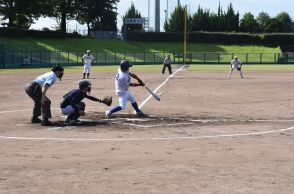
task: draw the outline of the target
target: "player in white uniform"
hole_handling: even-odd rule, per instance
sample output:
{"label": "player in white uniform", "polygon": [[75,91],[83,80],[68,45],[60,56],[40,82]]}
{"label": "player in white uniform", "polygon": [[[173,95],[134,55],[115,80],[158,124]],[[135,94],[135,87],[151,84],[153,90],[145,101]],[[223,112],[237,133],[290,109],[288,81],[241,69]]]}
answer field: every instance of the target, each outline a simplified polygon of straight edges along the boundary
{"label": "player in white uniform", "polygon": [[[50,108],[51,102],[49,98],[46,95],[47,90],[56,82],[57,78],[61,79],[63,75],[64,69],[59,65],[55,65],[57,66],[53,66],[51,72],[49,72],[39,76],[34,80],[30,83],[26,85],[25,90],[28,95],[32,98],[34,102],[33,115],[31,119],[31,123],[40,123],[45,126],[48,126],[53,124],[47,119],[51,118],[51,112]],[[38,117],[42,114],[42,119],[41,121]]]}
{"label": "player in white uniform", "polygon": [[[131,65],[128,60],[122,60],[120,63],[120,68],[118,69],[118,73],[116,74],[115,81],[116,93],[119,99],[119,104],[111,109],[112,110],[107,110],[105,113],[107,118],[110,118],[112,114],[118,111],[125,109],[127,101],[130,101],[132,105],[136,112],[137,117],[138,116],[144,116],[144,113],[139,109],[135,98],[129,90],[129,87],[146,86],[143,82],[138,76],[133,73],[129,72],[129,68],[132,67],[132,63]],[[140,83],[132,83],[131,81],[131,77],[137,80]]]}
{"label": "player in white uniform", "polygon": [[87,52],[84,56],[83,54],[82,60],[84,64],[83,77],[84,80],[87,73],[87,79],[89,79],[90,72],[91,68],[91,64],[93,63],[94,59],[95,58],[91,55],[90,50],[87,50]]}
{"label": "player in white uniform", "polygon": [[238,58],[236,55],[233,60],[231,62],[231,69],[227,77],[230,78],[232,73],[234,69],[237,69],[240,73],[240,77],[243,78],[244,78],[243,73],[241,69],[242,65],[242,63]]}

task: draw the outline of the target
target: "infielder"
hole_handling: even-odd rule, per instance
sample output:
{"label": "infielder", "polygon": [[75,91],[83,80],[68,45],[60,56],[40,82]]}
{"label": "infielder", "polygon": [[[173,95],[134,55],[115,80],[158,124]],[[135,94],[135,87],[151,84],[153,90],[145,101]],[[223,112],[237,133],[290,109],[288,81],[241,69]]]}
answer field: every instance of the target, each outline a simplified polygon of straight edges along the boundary
{"label": "infielder", "polygon": [[[115,81],[116,93],[119,99],[119,104],[111,109],[106,111],[105,114],[107,118],[110,118],[112,114],[118,111],[125,109],[127,101],[130,101],[132,106],[135,110],[137,116],[145,116],[145,114],[139,109],[135,98],[129,90],[129,87],[145,86],[145,85],[141,79],[135,74],[131,72],[129,72],[129,68],[132,67],[132,63],[131,65],[128,60],[122,60],[120,63],[120,68],[118,69],[118,73],[116,74]],[[131,77],[137,80],[139,82],[137,83],[132,83],[131,81]]]}
{"label": "infielder", "polygon": [[[52,67],[51,72],[49,72],[39,76],[25,87],[25,92],[32,98],[34,102],[33,115],[31,119],[31,123],[40,123],[44,126],[49,126],[53,124],[48,119],[52,117],[51,114],[51,110],[50,108],[51,102],[49,98],[46,95],[47,90],[56,82],[57,78],[61,79],[64,73],[64,69],[59,65],[56,65]],[[38,118],[41,114],[42,112],[42,121]]]}
{"label": "infielder", "polygon": [[227,77],[230,78],[231,78],[231,75],[234,69],[237,69],[240,73],[240,77],[243,78],[244,78],[243,73],[241,69],[242,67],[242,63],[238,58],[236,55],[233,60],[231,62],[231,69]]}
{"label": "infielder", "polygon": [[60,110],[63,115],[68,115],[66,119],[65,118],[65,123],[74,124],[78,123],[79,122],[78,118],[85,115],[85,108],[86,106],[84,102],[81,101],[85,98],[86,98],[90,100],[106,104],[106,105],[110,106],[112,102],[112,97],[106,97],[101,100],[95,97],[91,96],[86,93],[90,94],[91,90],[91,83],[87,80],[83,80],[79,82],[79,88],[73,90],[69,92],[63,96],[63,100],[60,105]]}
{"label": "infielder", "polygon": [[91,68],[91,64],[94,62],[94,57],[91,55],[90,50],[87,50],[87,52],[84,56],[83,54],[82,60],[84,64],[83,77],[84,80],[87,73],[87,79],[89,79],[90,72]]}
{"label": "infielder", "polygon": [[162,70],[162,74],[166,73],[165,72],[166,66],[168,68],[169,74],[172,74],[172,70],[171,65],[172,62],[170,58],[170,55],[167,55],[167,57],[165,57],[163,64],[164,65]]}

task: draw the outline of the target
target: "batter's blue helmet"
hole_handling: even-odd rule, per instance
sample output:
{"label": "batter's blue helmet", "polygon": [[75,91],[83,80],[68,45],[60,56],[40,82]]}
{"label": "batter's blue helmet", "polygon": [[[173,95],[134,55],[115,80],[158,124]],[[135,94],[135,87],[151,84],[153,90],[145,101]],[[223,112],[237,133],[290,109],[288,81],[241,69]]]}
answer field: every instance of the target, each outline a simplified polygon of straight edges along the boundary
{"label": "batter's blue helmet", "polygon": [[123,72],[130,70],[129,69],[129,67],[133,67],[132,66],[131,62],[130,64],[128,60],[122,60],[120,63],[120,67]]}

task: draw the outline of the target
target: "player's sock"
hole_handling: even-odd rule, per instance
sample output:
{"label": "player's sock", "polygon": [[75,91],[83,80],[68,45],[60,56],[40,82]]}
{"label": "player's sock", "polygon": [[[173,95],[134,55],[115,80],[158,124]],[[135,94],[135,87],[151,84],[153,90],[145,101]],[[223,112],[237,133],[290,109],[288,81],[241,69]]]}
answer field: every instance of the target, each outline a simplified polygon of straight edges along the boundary
{"label": "player's sock", "polygon": [[89,78],[90,73],[87,73],[87,78]]}
{"label": "player's sock", "polygon": [[132,103],[132,105],[136,112],[140,112],[139,108],[138,107],[137,102],[133,102],[135,103]]}
{"label": "player's sock", "polygon": [[87,74],[83,73],[83,79],[85,79],[85,75]]}
{"label": "player's sock", "polygon": [[110,111],[111,114],[121,110],[123,109],[119,106],[115,106],[117,107],[112,108]]}

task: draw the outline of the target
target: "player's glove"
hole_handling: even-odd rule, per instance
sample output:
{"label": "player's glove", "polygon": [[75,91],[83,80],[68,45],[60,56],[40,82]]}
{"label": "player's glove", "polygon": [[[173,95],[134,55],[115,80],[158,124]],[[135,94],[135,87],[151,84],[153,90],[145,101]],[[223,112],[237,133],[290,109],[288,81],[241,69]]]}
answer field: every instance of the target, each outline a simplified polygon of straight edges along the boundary
{"label": "player's glove", "polygon": [[241,67],[238,67],[237,70],[240,71],[241,69]]}
{"label": "player's glove", "polygon": [[111,106],[112,102],[112,96],[106,96],[101,99],[101,103],[103,103],[108,106]]}
{"label": "player's glove", "polygon": [[145,86],[144,82],[140,79],[138,79],[138,81],[140,85],[141,86]]}

